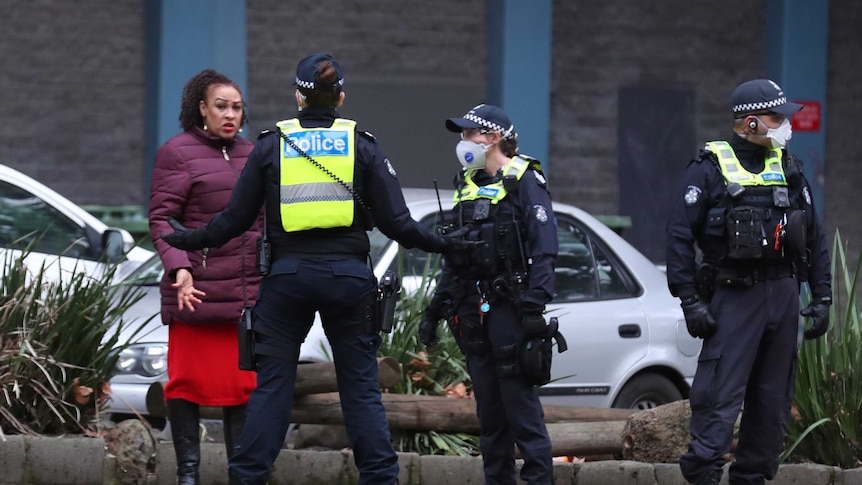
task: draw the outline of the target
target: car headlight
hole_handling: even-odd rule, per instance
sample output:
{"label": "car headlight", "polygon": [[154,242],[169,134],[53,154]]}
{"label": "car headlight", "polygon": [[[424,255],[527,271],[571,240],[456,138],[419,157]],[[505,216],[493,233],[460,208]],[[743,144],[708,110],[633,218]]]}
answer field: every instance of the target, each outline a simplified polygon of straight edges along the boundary
{"label": "car headlight", "polygon": [[154,343],[148,344],[133,345],[124,349],[120,352],[116,365],[117,370],[122,374],[136,374],[148,377],[152,377],[157,376],[165,372],[167,368],[167,345]]}

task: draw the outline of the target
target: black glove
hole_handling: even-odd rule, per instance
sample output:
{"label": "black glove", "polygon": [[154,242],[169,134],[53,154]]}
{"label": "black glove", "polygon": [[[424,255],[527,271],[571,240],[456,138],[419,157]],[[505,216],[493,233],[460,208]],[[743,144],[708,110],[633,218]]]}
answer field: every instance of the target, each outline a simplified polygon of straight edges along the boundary
{"label": "black glove", "polygon": [[522,306],[522,323],[526,334],[532,336],[546,336],[548,328],[547,324],[543,315],[544,311],[544,306],[529,302],[524,302]]}
{"label": "black glove", "polygon": [[438,341],[437,332],[437,328],[439,321],[439,317],[430,307],[425,310],[423,318],[419,325],[419,339],[421,343],[428,347],[435,345]]}
{"label": "black glove", "polygon": [[169,217],[168,222],[175,232],[161,234],[161,239],[171,246],[184,250],[198,250],[209,246],[206,242],[205,232],[206,226],[193,230],[189,230],[180,223],[174,217]]}
{"label": "black glove", "polygon": [[805,339],[815,339],[825,334],[829,325],[829,309],[831,302],[831,298],[826,297],[811,302],[807,307],[800,311],[801,316],[810,317],[812,321],[811,326],[804,331],[803,335]]}
{"label": "black glove", "polygon": [[441,253],[447,253],[463,251],[480,243],[476,241],[469,241],[464,238],[470,231],[469,226],[465,226],[455,231],[441,236]]}
{"label": "black glove", "polygon": [[682,302],[681,306],[683,310],[688,332],[692,337],[699,338],[706,338],[712,336],[717,329],[717,325],[707,303],[695,295]]}

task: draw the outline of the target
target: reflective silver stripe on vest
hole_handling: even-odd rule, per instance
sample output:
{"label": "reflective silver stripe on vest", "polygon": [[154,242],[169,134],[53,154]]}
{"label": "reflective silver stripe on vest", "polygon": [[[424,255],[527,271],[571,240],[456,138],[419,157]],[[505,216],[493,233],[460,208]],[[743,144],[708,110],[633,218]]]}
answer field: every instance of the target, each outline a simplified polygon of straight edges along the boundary
{"label": "reflective silver stripe on vest", "polygon": [[[352,200],[352,195],[345,190],[341,185],[336,182],[327,182],[323,183],[315,183],[281,186],[280,195],[280,204],[291,204],[307,202],[336,201],[341,201]],[[353,188],[353,183],[347,183],[348,187]]]}

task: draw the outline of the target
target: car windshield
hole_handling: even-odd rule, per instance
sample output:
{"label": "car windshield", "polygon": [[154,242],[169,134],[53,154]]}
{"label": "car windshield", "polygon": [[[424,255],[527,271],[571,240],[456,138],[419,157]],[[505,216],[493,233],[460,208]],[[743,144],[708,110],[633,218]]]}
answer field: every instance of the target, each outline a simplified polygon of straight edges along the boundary
{"label": "car windshield", "polygon": [[165,271],[160,258],[157,254],[153,256],[127,276],[123,282],[147,286],[154,286],[158,285]]}

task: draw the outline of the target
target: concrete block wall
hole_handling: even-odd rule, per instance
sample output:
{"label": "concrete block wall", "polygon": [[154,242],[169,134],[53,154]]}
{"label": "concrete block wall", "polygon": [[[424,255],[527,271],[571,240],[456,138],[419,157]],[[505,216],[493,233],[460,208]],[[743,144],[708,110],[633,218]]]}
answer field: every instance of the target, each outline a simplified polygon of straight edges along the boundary
{"label": "concrete block wall", "polygon": [[[160,442],[155,449],[153,470],[124,470],[117,466],[117,458],[105,452],[105,441],[100,438],[66,437],[36,437],[13,435],[0,440],[0,483],[7,485],[113,485],[123,483],[133,483],[153,485],[170,485],[176,482],[174,450],[171,442]],[[575,464],[562,462],[554,462],[554,485],[686,485],[678,465],[608,460]],[[268,484],[314,485],[320,484],[345,485],[356,483],[358,476],[351,451],[282,450],[273,467]],[[399,482],[406,485],[480,484],[484,482],[481,457],[436,456],[401,453],[399,457],[400,472]],[[836,467],[813,464],[782,465],[770,485],[862,485],[862,469],[842,470]],[[202,447],[200,482],[210,485],[227,485],[225,450],[223,444],[205,443]],[[720,483],[727,485],[727,472]]]}

